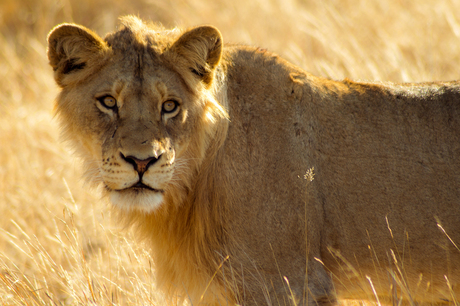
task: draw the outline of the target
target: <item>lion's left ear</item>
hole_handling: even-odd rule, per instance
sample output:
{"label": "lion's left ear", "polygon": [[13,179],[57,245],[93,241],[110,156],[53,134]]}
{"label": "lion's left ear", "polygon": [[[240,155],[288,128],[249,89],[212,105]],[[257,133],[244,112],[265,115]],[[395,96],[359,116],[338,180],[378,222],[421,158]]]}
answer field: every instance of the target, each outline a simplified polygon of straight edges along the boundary
{"label": "lion's left ear", "polygon": [[61,24],[52,29],[48,36],[48,49],[47,51],[49,63],[53,68],[57,84],[63,87],[81,79],[85,79],[85,77],[98,68],[102,62],[104,51],[108,49],[107,44],[96,34],[92,31],[82,26],[74,24]]}
{"label": "lion's left ear", "polygon": [[217,28],[210,26],[201,26],[188,31],[181,36],[173,45],[170,50],[185,60],[181,63],[175,62],[181,66],[185,65],[187,67],[179,67],[182,69],[187,69],[208,85],[211,83],[214,77],[214,72],[221,59],[223,46],[222,41],[222,36],[220,32]]}

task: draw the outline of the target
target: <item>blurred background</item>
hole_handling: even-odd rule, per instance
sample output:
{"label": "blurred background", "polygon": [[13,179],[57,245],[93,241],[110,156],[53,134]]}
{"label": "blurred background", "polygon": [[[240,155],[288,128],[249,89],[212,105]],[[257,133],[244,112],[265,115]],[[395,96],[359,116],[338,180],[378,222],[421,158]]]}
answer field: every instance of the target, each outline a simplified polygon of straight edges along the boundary
{"label": "blurred background", "polygon": [[161,23],[168,27],[187,27],[202,24],[212,24],[220,29],[226,42],[259,46],[275,52],[311,73],[335,79],[349,78],[356,80],[403,82],[459,79],[460,33],[460,1],[456,0],[328,0],[324,1],[302,0],[161,0],[0,0],[0,304],[5,305],[154,305],[175,304],[166,300],[155,290],[153,275],[154,265],[144,245],[136,243],[132,233],[118,228],[110,222],[110,210],[105,202],[99,198],[98,192],[87,188],[80,179],[79,164],[61,142],[53,112],[53,101],[58,91],[46,55],[46,36],[53,26],[63,22],[74,22],[95,30],[101,36],[116,29],[119,15],[132,14]]}

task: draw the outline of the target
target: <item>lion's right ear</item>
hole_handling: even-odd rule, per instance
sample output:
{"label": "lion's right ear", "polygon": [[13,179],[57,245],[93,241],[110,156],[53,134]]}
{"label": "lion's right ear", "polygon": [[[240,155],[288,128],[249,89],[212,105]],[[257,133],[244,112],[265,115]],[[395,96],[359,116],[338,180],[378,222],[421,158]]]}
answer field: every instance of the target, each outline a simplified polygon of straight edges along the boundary
{"label": "lion's right ear", "polygon": [[213,80],[215,70],[221,60],[223,47],[222,36],[220,32],[217,28],[210,26],[201,26],[192,29],[184,33],[171,47],[170,52],[178,56],[174,61],[175,65],[184,71],[188,70],[200,80],[209,86]]}
{"label": "lion's right ear", "polygon": [[55,74],[55,79],[58,85],[62,87],[79,80],[90,74],[95,69],[101,65],[105,51],[109,48],[106,43],[96,34],[85,27],[73,24],[61,24],[52,29],[48,36],[48,51],[47,51],[49,62],[53,69]]}

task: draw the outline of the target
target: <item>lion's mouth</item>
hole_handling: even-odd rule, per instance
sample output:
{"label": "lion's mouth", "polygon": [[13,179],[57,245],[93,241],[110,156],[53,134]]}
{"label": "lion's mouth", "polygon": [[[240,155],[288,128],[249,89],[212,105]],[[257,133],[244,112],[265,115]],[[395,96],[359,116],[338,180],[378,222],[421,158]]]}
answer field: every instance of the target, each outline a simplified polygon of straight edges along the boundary
{"label": "lion's mouth", "polygon": [[106,185],[107,194],[109,197],[110,201],[114,206],[128,211],[137,210],[149,213],[153,212],[157,208],[163,203],[165,194],[164,190],[154,188],[141,181],[133,184],[129,187],[121,189],[112,189]]}
{"label": "lion's mouth", "polygon": [[109,191],[116,191],[120,192],[129,191],[138,191],[136,192],[143,191],[152,191],[158,193],[164,193],[164,190],[158,189],[153,188],[139,181],[135,184],[129,187],[121,189],[110,189],[110,188],[106,186],[107,189],[109,189]]}
{"label": "lion's mouth", "polygon": [[[153,188],[141,182],[139,182],[134,185],[126,189],[137,190],[149,190],[151,191],[163,193],[164,191],[162,190]],[[125,188],[124,190],[126,190]]]}

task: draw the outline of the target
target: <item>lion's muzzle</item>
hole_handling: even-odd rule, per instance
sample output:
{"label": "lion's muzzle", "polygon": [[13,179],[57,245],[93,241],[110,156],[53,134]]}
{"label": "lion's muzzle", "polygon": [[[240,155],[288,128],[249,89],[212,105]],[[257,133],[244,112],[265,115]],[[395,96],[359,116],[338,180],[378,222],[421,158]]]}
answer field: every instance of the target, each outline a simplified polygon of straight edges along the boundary
{"label": "lion's muzzle", "polygon": [[129,156],[124,156],[123,153],[120,153],[121,158],[127,162],[133,165],[134,169],[138,172],[139,176],[139,181],[142,181],[142,177],[149,167],[154,164],[160,159],[162,155],[161,155],[157,157],[152,157],[154,156],[142,160],[135,157],[131,155]]}

